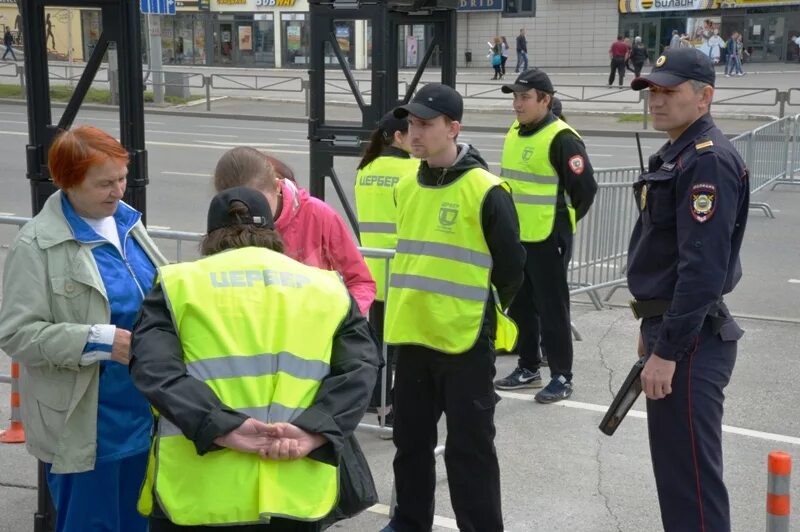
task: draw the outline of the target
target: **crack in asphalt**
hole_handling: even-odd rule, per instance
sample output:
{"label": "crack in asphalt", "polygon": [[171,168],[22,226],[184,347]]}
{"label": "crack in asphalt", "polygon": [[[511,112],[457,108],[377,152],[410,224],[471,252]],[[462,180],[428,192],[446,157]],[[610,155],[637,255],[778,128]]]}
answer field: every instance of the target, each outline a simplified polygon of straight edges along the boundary
{"label": "crack in asphalt", "polygon": [[23,489],[34,490],[38,490],[38,486],[33,486],[21,484],[2,482],[0,482],[0,487],[14,488]]}
{"label": "crack in asphalt", "polygon": [[[600,454],[602,449],[602,441],[603,436],[598,436],[595,457],[598,472],[596,490],[598,495],[603,499],[606,510],[608,514],[614,521],[617,532],[623,532],[622,526],[618,517],[614,512],[610,503],[610,498],[603,490],[603,479],[602,466]],[[598,340],[597,345],[601,363],[608,373],[608,388],[610,396],[614,397],[613,383],[614,369],[607,363],[603,349],[603,342],[611,333],[617,323],[625,317],[625,315],[621,315],[610,324],[600,339]]]}

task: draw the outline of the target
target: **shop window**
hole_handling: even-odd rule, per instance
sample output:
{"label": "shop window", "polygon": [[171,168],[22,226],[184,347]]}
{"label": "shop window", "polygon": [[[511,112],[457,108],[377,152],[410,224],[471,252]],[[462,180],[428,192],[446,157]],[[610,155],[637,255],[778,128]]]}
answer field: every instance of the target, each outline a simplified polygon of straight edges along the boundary
{"label": "shop window", "polygon": [[290,68],[294,67],[301,68],[305,67],[310,62],[309,29],[309,22],[305,13],[281,13],[281,25],[283,49],[283,66]]}
{"label": "shop window", "polygon": [[503,16],[510,17],[534,17],[536,9],[536,0],[505,0]]}

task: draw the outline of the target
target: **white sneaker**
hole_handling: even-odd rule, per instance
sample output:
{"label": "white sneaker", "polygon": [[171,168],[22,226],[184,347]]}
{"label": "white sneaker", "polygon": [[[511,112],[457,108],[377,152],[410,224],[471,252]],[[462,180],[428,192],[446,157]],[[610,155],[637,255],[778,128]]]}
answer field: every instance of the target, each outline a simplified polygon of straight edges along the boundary
{"label": "white sneaker", "polygon": [[726,79],[727,78],[731,77],[731,75],[729,74],[725,74]]}
{"label": "white sneaker", "polygon": [[746,74],[742,73],[738,73],[737,76],[743,76]]}

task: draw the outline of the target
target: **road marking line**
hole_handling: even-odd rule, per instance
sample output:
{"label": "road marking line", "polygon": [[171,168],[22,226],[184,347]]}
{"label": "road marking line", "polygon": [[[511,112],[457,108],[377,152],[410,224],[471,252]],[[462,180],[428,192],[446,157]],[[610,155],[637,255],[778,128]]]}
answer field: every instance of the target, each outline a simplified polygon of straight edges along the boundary
{"label": "road marking line", "polygon": [[170,226],[150,225],[147,226],[148,231],[149,229],[160,230],[169,230],[170,228]]}
{"label": "road marking line", "polygon": [[[434,525],[452,530],[459,530],[455,519],[434,515]],[[376,504],[366,510],[369,512],[389,517],[390,510],[388,505],[380,504]]]}
{"label": "road marking line", "polygon": [[0,212],[0,216],[13,216],[16,214],[9,212]]}
{"label": "road marking line", "polygon": [[4,131],[0,131],[0,134],[10,135],[23,136],[28,136],[28,133],[26,132],[20,132]]}
{"label": "road marking line", "polygon": [[792,284],[800,284],[800,279],[789,279],[788,282]]}
{"label": "road marking line", "polygon": [[8,120],[4,119],[0,121],[1,122],[7,124],[19,124],[28,125],[28,121],[24,121]]}
{"label": "road marking line", "polygon": [[201,177],[208,178],[213,177],[211,174],[205,173],[179,172],[163,171],[159,173],[163,175],[178,175],[182,176]]}
{"label": "road marking line", "polygon": [[[795,445],[800,445],[800,437],[797,437],[760,431],[726,425],[722,425],[722,431],[733,434],[750,437],[766,441],[785,443]],[[564,400],[553,404],[560,406],[584,410],[601,413],[605,413],[609,407],[605,406],[569,400]],[[498,395],[511,399],[516,399],[530,402],[534,402],[534,396],[515,392],[497,391]],[[635,410],[630,410],[626,416],[645,420],[647,416],[646,412]]]}
{"label": "road marking line", "polygon": [[172,131],[156,130],[152,130],[146,129],[145,131],[146,133],[167,134],[193,136],[213,137],[228,138],[237,138],[237,135],[216,134],[208,133],[195,133]]}

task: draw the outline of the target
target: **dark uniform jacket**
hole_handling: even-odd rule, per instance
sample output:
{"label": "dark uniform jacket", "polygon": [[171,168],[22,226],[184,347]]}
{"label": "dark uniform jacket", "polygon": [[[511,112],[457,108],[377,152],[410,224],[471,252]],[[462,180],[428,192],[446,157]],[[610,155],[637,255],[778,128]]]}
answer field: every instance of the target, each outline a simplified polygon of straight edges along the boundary
{"label": "dark uniform jacket", "polygon": [[[233,430],[246,420],[247,416],[223,404],[212,390],[204,383],[187,374],[182,347],[169,311],[161,285],[157,284],[143,302],[131,341],[130,374],[136,386],[159,412],[181,429],[184,435],[193,442],[199,454],[220,449],[213,440]],[[311,452],[309,458],[337,465],[344,439],[353,432],[363,415],[376,382],[378,369],[381,364],[377,344],[365,318],[361,315],[355,302],[351,297],[351,309],[334,336],[329,375],[323,379],[313,404],[291,423],[308,432],[321,434],[330,442]]]}
{"label": "dark uniform jacket", "polygon": [[[630,241],[628,263],[628,287],[637,300],[667,300],[671,302],[664,316],[653,352],[663,359],[678,361],[693,348],[706,316],[718,310],[723,295],[730,292],[742,277],[739,256],[748,213],[749,199],[749,183],[747,170],[739,154],[730,142],[714,124],[710,115],[706,114],[695,122],[674,142],[665,144],[649,161],[648,170],[634,186],[634,194],[640,213]],[[733,321],[729,321],[739,336],[741,332]]]}

